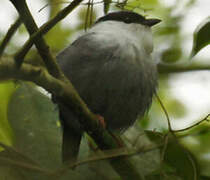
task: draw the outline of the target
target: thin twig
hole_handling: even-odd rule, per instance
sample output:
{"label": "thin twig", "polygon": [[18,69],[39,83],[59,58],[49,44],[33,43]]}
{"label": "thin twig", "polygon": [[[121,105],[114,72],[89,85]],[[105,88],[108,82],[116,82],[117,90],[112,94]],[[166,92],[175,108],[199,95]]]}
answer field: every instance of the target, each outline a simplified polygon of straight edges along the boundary
{"label": "thin twig", "polygon": [[89,13],[90,15],[90,1],[92,0],[89,0],[88,3],[88,4],[85,17],[85,27],[84,28],[86,32],[88,28],[88,22],[90,17]]}
{"label": "thin twig", "polygon": [[[40,12],[46,8],[47,7],[51,5],[55,5],[63,3],[61,4],[69,4],[73,2],[66,1],[62,1],[64,2],[52,3],[48,3],[41,8],[40,8],[38,12]],[[89,5],[93,5],[104,4],[104,1],[100,1],[94,2],[92,1],[91,3],[87,2],[88,3],[82,3],[80,4],[86,6]],[[121,4],[125,4],[125,2],[113,1],[109,3],[112,4],[118,4],[116,5]],[[126,4],[127,2],[127,0],[126,0]]]}
{"label": "thin twig", "polygon": [[145,147],[140,148],[137,150],[129,149],[125,148],[121,148],[113,150],[109,150],[101,151],[99,155],[100,156],[93,155],[83,160],[78,161],[73,163],[73,164],[71,163],[67,164],[66,167],[60,169],[53,172],[53,175],[58,176],[62,175],[67,171],[72,168],[93,162],[99,161],[102,160],[106,160],[118,157],[124,157],[122,156],[128,157],[135,156],[140,154],[149,152],[157,149],[163,146],[163,144],[156,145],[152,144]]}
{"label": "thin twig", "polygon": [[[41,26],[38,31],[31,35],[29,40],[24,44],[22,49],[21,49],[16,53],[15,58],[16,59],[18,60],[20,65],[23,61],[25,56],[32,46],[34,42],[35,39],[39,36],[47,33],[50,29],[54,27],[55,25],[56,24],[63,19],[70,13],[80,4],[84,5],[88,5],[93,4],[93,5],[103,3],[105,2],[103,1],[91,3],[80,3],[84,0],[73,0],[70,5],[66,7],[57,14],[54,18],[50,20],[46,23]],[[123,2],[114,1],[110,2],[116,4],[116,6],[122,4],[127,3],[127,0],[124,2]],[[42,9],[48,5],[45,5],[41,10]]]}
{"label": "thin twig", "polygon": [[35,171],[40,172],[49,176],[51,176],[52,172],[53,171],[46,170],[38,166],[30,164],[30,163],[23,162],[17,161],[14,160],[9,158],[3,157],[0,156],[0,162],[7,163],[9,165],[11,165],[17,167],[23,168],[28,170],[32,170]]}
{"label": "thin twig", "polygon": [[133,143],[131,143],[132,145],[132,147],[136,147],[139,139],[141,135],[142,136],[146,134],[144,133],[139,133],[137,137],[135,139]]}
{"label": "thin twig", "polygon": [[[50,51],[49,47],[44,39],[41,34],[35,39],[34,43],[38,51],[40,56],[41,56],[44,63],[49,73],[53,76],[59,79],[65,80],[67,81],[63,73],[57,64],[55,57],[54,57]],[[37,25],[31,13],[25,0],[17,0],[19,1],[14,0],[10,0],[18,12],[22,22],[23,22],[29,34],[31,35],[35,33],[39,30]],[[20,67],[21,64],[19,60],[21,60],[16,58],[15,56],[16,66],[19,67]]]}
{"label": "thin twig", "polygon": [[159,63],[161,64],[158,64],[158,72],[162,74],[169,73],[174,73],[194,71],[206,70],[210,70],[210,64],[199,64],[195,63],[181,64],[172,64],[174,65],[163,64]]}
{"label": "thin twig", "polygon": [[18,51],[15,56],[15,58],[18,62],[18,63],[20,66],[23,62],[25,56],[32,46],[34,42],[35,39],[40,36],[46,33],[52,28],[60,21],[63,19],[77,7],[83,0],[74,0],[70,5],[64,8],[64,9],[57,13],[57,15],[46,23],[41,26],[37,31],[32,34],[31,35],[29,40],[24,44],[23,48]]}
{"label": "thin twig", "polygon": [[163,148],[161,154],[161,163],[163,163],[166,150],[168,146],[169,136],[169,134],[166,134],[164,138],[164,143]]}
{"label": "thin twig", "polygon": [[190,129],[194,127],[199,125],[200,124],[205,121],[209,121],[209,119],[208,119],[210,115],[209,113],[208,115],[206,115],[203,119],[196,123],[191,126],[190,126],[186,128],[177,130],[173,130],[173,132],[177,133],[178,132],[182,132]]}
{"label": "thin twig", "polygon": [[[119,146],[113,138],[108,131],[101,127],[99,122],[95,114],[90,111],[85,103],[81,98],[73,86],[69,83],[64,82],[61,80],[57,79],[49,74],[44,68],[39,67],[35,67],[29,64],[23,63],[20,69],[16,68],[16,64],[12,61],[8,59],[0,61],[0,80],[17,79],[21,80],[25,80],[34,82],[45,89],[58,97],[60,102],[68,107],[79,116],[79,123],[84,124],[84,129],[88,134],[88,135],[92,137],[100,149],[104,150],[111,149],[115,149],[119,147]],[[130,179],[128,178],[137,179],[142,179],[136,167],[132,164],[131,160],[124,156],[122,157],[116,157],[112,159],[108,159],[111,165],[119,175],[125,179]]]}
{"label": "thin twig", "polygon": [[24,159],[30,162],[31,163],[33,163],[33,165],[37,165],[38,167],[38,163],[33,160],[30,158],[26,156],[22,153],[20,152],[16,149],[12,147],[6,145],[0,142],[0,146],[8,152],[12,154],[14,154],[14,153],[19,156],[19,157]]}
{"label": "thin twig", "polygon": [[193,160],[193,156],[188,153],[187,154],[188,160],[189,160],[192,166],[193,170],[192,174],[193,172],[193,180],[199,180],[196,178],[200,175],[198,175],[198,170],[197,165],[194,159]]}
{"label": "thin twig", "polygon": [[0,57],[2,56],[7,45],[11,39],[18,28],[21,24],[21,20],[19,16],[13,25],[12,24],[8,31],[3,40],[2,41],[1,45],[0,46]]}
{"label": "thin twig", "polygon": [[173,132],[170,122],[170,119],[167,111],[164,105],[161,100],[157,94],[155,94],[156,97],[159,102],[160,105],[165,114],[167,120],[168,126],[169,131],[172,132]]}
{"label": "thin twig", "polygon": [[93,0],[91,0],[91,3],[90,14],[89,27],[91,27],[93,22],[93,9],[94,5],[93,4]]}

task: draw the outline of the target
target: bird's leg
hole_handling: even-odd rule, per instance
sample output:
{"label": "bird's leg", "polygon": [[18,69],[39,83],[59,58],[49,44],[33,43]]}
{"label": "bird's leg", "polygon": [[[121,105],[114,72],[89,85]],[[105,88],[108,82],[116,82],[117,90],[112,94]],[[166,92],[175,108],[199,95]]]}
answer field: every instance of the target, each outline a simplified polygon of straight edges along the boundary
{"label": "bird's leg", "polygon": [[[100,125],[104,130],[106,128],[106,124],[103,116],[99,115],[100,114],[95,114]],[[95,152],[99,150],[99,149],[93,142],[89,141],[88,140],[88,145],[91,150]]]}
{"label": "bird's leg", "polygon": [[[124,145],[123,141],[120,137],[120,136],[115,133],[114,133],[111,131],[109,131],[110,134],[115,140],[119,146],[120,147],[124,147]],[[101,126],[105,129],[106,128],[106,124],[104,118],[104,117],[98,114],[96,114],[98,120]]]}
{"label": "bird's leg", "polygon": [[120,147],[124,147],[125,145],[123,141],[119,135],[113,132],[109,131],[110,134],[114,139],[118,145]]}
{"label": "bird's leg", "polygon": [[[120,136],[115,133],[114,133],[110,131],[109,132],[110,134],[114,139],[118,145],[120,147],[124,147],[124,143]],[[99,115],[100,114],[96,114],[97,120],[98,118],[99,123],[104,129],[106,128],[106,124],[103,116]],[[100,149],[97,147],[96,146],[96,145],[89,141],[88,140],[88,144],[91,150],[94,150],[92,151],[96,152]]]}
{"label": "bird's leg", "polygon": [[[124,142],[123,141],[120,136],[117,135],[117,134],[110,131],[109,132],[110,134],[116,142],[118,144],[119,148],[121,148],[125,146]],[[89,140],[88,143],[89,148],[94,152],[98,152],[96,151],[100,150],[97,146],[97,145],[93,143],[93,142]]]}
{"label": "bird's leg", "polygon": [[105,129],[106,128],[106,124],[103,116],[102,116],[98,114],[96,114],[96,116],[98,120],[100,125]]}

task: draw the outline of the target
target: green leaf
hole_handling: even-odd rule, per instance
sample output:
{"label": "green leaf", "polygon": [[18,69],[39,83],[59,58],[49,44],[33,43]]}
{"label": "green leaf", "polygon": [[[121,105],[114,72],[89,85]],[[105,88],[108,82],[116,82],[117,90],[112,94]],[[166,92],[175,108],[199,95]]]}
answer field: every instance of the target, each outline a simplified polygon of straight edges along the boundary
{"label": "green leaf", "polygon": [[110,3],[113,1],[109,0],[104,0],[104,14],[107,14],[110,8]]}
{"label": "green leaf", "polygon": [[167,145],[167,147],[164,153],[164,162],[175,169],[176,174],[183,178],[185,180],[199,179],[198,178],[198,166],[196,161],[193,155],[185,148],[179,143],[176,137],[172,136],[171,136]]}
{"label": "green leaf", "polygon": [[48,32],[46,36],[45,36],[47,40],[47,42],[50,46],[53,51],[57,52],[57,51],[65,46],[69,43],[69,38],[73,32],[73,30],[69,28],[65,28],[61,27],[59,24],[57,25],[49,32]]}
{"label": "green leaf", "polygon": [[150,131],[146,131],[146,133],[150,140],[155,143],[159,145],[164,144],[160,148],[162,152],[163,158],[163,162],[159,173],[162,174],[163,172],[168,175],[174,175],[184,180],[189,180],[198,179],[199,173],[197,162],[191,152],[189,151],[179,143],[177,138],[172,134],[167,134],[165,137],[163,134],[155,132]]}
{"label": "green leaf", "polygon": [[201,176],[200,180],[210,180],[210,177],[206,176]]}
{"label": "green leaf", "polygon": [[[78,170],[72,170],[63,165],[61,161],[61,128],[58,119],[58,109],[52,102],[50,98],[44,95],[37,90],[36,87],[25,83],[22,83],[12,96],[8,108],[8,118],[14,133],[15,138],[13,147],[14,151],[10,151],[9,155],[6,151],[0,152],[0,179],[16,179],[23,179],[37,180],[46,180],[57,179],[61,180],[76,179],[78,180],[85,179],[87,175],[83,178],[82,173]],[[33,169],[34,163],[40,170]],[[53,172],[53,174],[45,173],[46,172]],[[18,153],[14,152],[18,149]],[[5,159],[1,159],[2,156]],[[84,167],[84,165],[80,167]]]}
{"label": "green leaf", "polygon": [[[16,88],[14,83],[12,82],[9,82],[5,83],[1,83],[0,86],[0,142],[1,142],[7,145],[11,145],[12,143],[13,135],[12,130],[9,123],[8,124],[7,113],[8,107],[8,103],[11,97],[11,96]],[[1,147],[0,149],[2,149]]]}
{"label": "green leaf", "polygon": [[180,47],[177,48],[177,47],[173,48],[170,48],[166,50],[162,53],[162,61],[165,63],[174,63],[178,61],[181,57],[182,56],[182,52]]}
{"label": "green leaf", "polygon": [[133,12],[133,10],[138,8],[138,12],[140,12],[145,13],[142,11],[147,10],[152,10],[156,8],[157,8],[157,7],[159,4],[158,0],[140,0],[142,1],[136,0],[128,0],[127,2],[126,0],[126,4],[124,8],[128,10],[132,10]]}
{"label": "green leaf", "polygon": [[61,138],[61,132],[60,127],[57,126],[58,119],[58,115],[56,109],[54,105],[49,98],[41,93],[33,86],[23,83],[16,91],[13,95],[9,104],[8,111],[8,119],[10,123],[14,133],[15,138],[14,143],[14,148],[16,148],[35,161],[38,162],[47,167],[57,167],[57,165],[61,164],[60,156]]}
{"label": "green leaf", "polygon": [[187,112],[185,105],[177,99],[173,98],[168,98],[168,101],[165,103],[166,107],[167,110],[171,117],[177,118],[177,119],[185,116]]}
{"label": "green leaf", "polygon": [[210,44],[210,16],[209,16],[198,25],[194,33],[193,46],[191,54],[191,57],[195,56],[201,49]]}

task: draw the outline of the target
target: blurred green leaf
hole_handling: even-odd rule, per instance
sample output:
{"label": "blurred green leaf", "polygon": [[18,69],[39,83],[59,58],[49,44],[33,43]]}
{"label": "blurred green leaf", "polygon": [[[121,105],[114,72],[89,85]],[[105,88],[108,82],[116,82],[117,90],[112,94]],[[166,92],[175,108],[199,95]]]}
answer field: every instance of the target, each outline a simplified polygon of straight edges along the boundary
{"label": "blurred green leaf", "polygon": [[201,176],[200,180],[210,180],[210,177],[206,176]]}
{"label": "blurred green leaf", "polygon": [[171,173],[177,176],[182,178],[184,180],[189,180],[198,179],[199,175],[199,169],[196,161],[193,155],[185,148],[179,143],[177,138],[172,134],[169,134],[165,136],[163,134],[151,131],[146,131],[146,133],[151,141],[156,143],[157,144],[163,144],[163,146],[161,146],[161,150],[163,154],[163,166],[161,167],[161,171],[165,173],[170,175]]}
{"label": "blurred green leaf", "polygon": [[142,1],[136,0],[128,0],[127,3],[124,8],[128,10],[132,10],[138,8],[140,9],[138,10],[150,10],[156,7],[157,7],[158,3],[159,4],[158,0],[140,0]]}
{"label": "blurred green leaf", "polygon": [[182,146],[174,136],[171,136],[167,145],[164,155],[164,162],[175,168],[176,172],[179,176],[183,178],[183,180],[187,180],[198,179],[199,174],[198,167],[197,163],[194,157],[187,149]]}
{"label": "blurred green leaf", "polygon": [[199,165],[200,169],[202,175],[205,175],[210,177],[210,165],[209,167],[210,161],[210,155],[209,157],[210,151],[210,140],[209,142],[210,136],[210,131],[209,122],[205,122],[207,123],[203,123],[198,126],[197,126],[189,131],[185,132],[186,136],[182,138],[182,144],[183,144],[190,149],[191,153],[193,153],[197,160]]}
{"label": "blurred green leaf", "polygon": [[164,176],[160,174],[156,174],[158,175],[151,175],[146,177],[146,180],[183,180],[181,178],[174,175],[170,175]]}
{"label": "blurred green leaf", "polygon": [[50,31],[46,34],[46,38],[48,43],[53,51],[54,52],[56,52],[61,49],[69,43],[69,39],[70,35],[74,32],[73,31],[70,27],[68,29],[63,27],[62,28],[60,24],[57,25]]}
{"label": "blurred green leaf", "polygon": [[[73,28],[71,27],[65,28],[65,26],[63,26],[63,22],[61,21],[52,28],[45,36],[47,40],[47,41],[51,48],[53,52],[56,52],[61,49],[69,43],[69,38],[73,32]],[[64,0],[48,0],[49,4],[49,11],[50,11],[49,15],[49,19],[55,16],[62,8],[64,2],[62,1]]]}
{"label": "blurred green leaf", "polygon": [[18,168],[16,168],[16,171],[14,168],[12,169],[4,164],[3,166],[0,166],[0,179],[3,180],[27,180],[27,178],[23,175],[22,174]]}
{"label": "blurred green leaf", "polygon": [[[10,100],[11,96],[15,90],[16,88],[14,83],[12,82],[9,82],[5,83],[1,83],[0,86],[0,142],[1,142],[7,145],[11,145],[12,143],[13,137],[13,133],[9,123],[8,120],[7,116],[8,104]],[[1,147],[0,149],[2,149]]]}
{"label": "blurred green leaf", "polygon": [[61,163],[60,155],[61,151],[60,149],[61,145],[61,132],[60,127],[57,126],[58,119],[58,115],[54,105],[49,98],[41,93],[33,86],[23,83],[16,91],[13,95],[9,104],[8,111],[8,118],[14,133],[15,139],[14,143],[14,147],[19,149],[21,151],[26,155],[30,157],[34,160],[41,163],[43,166],[50,167],[55,167]]}
{"label": "blurred green leaf", "polygon": [[145,132],[148,138],[153,142],[157,144],[161,144],[163,142],[164,134],[159,132],[152,131],[146,130]]}
{"label": "blurred green leaf", "polygon": [[164,63],[174,63],[176,62],[181,58],[182,54],[181,48],[173,47],[175,48],[166,49],[168,50],[163,51],[161,59]]}
{"label": "blurred green leaf", "polygon": [[210,44],[210,17],[208,17],[200,23],[197,27],[194,33],[193,46],[191,54],[192,57],[196,55],[201,49]]}
{"label": "blurred green leaf", "polygon": [[186,112],[186,108],[185,105],[178,100],[173,98],[170,99],[166,102],[168,103],[165,103],[168,113],[175,118],[180,118],[185,116],[187,111]]}
{"label": "blurred green leaf", "polygon": [[97,14],[95,9],[93,9],[92,13],[89,9],[89,17],[85,17],[87,16],[87,8],[81,8],[77,16],[78,16],[78,20],[79,22],[77,26],[78,27],[74,27],[78,30],[83,30],[85,29],[85,25],[87,25],[87,28],[91,28],[90,27],[89,25],[93,25],[94,21],[95,22]]}
{"label": "blurred green leaf", "polygon": [[158,30],[156,34],[160,36],[167,36],[173,34],[179,33],[180,28],[179,30],[180,27],[176,25],[168,25],[163,28],[159,29]]}
{"label": "blurred green leaf", "polygon": [[34,162],[22,153],[20,153],[17,149],[1,144],[0,145],[0,146],[4,147],[4,151],[0,152],[0,179],[16,179],[27,179],[23,172],[25,171],[26,173],[34,171],[37,172],[39,172],[39,170],[42,170],[42,171],[47,173],[48,172],[43,169],[43,170],[42,169],[38,164]]}
{"label": "blurred green leaf", "polygon": [[49,6],[48,6],[50,13],[49,14],[49,18],[51,18],[55,16],[59,11],[60,9],[61,11],[64,1],[62,0],[44,0],[47,1],[46,4],[48,1]]}
{"label": "blurred green leaf", "polygon": [[104,0],[104,14],[107,14],[110,8],[110,3],[113,1],[109,0]]}
{"label": "blurred green leaf", "polygon": [[139,1],[142,7],[145,8],[155,8],[156,5],[157,7],[158,2],[159,4],[158,0],[141,0]]}
{"label": "blurred green leaf", "polygon": [[[53,179],[52,175],[43,172],[48,169],[53,172],[56,180],[67,180],[71,179],[76,180],[91,179],[95,179],[100,173],[104,171],[104,166],[107,161],[102,161],[81,166],[74,170],[74,171],[62,165],[61,158],[61,129],[60,124],[58,120],[58,110],[56,106],[51,102],[50,98],[44,95],[38,91],[35,87],[30,84],[22,83],[13,95],[9,104],[8,114],[8,118],[14,132],[15,139],[14,142],[14,148],[19,150],[18,151],[26,157],[39,165],[41,172],[34,170],[30,170],[30,168],[33,164],[32,162],[24,168],[18,166],[14,168],[13,164],[6,164],[10,167],[10,171],[15,172],[17,168],[26,179],[35,180],[49,180]],[[11,161],[18,163],[24,163],[26,159],[20,159],[17,155],[12,153],[8,157]],[[88,148],[86,143],[82,142],[81,149],[83,157],[88,155]],[[93,171],[89,168],[94,168],[97,169]],[[96,179],[103,180],[103,178],[98,178]],[[3,171],[0,167],[0,172]],[[113,171],[111,167],[108,168]],[[0,163],[2,162],[0,158]],[[1,156],[7,157],[3,155]]]}
{"label": "blurred green leaf", "polygon": [[18,29],[18,33],[21,35],[28,33],[27,32],[27,31],[24,25],[22,23]]}

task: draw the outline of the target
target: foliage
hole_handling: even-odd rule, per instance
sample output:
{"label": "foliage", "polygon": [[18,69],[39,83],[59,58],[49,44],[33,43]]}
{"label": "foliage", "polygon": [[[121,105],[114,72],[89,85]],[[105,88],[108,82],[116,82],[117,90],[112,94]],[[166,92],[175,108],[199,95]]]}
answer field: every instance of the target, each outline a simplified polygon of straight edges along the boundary
{"label": "foliage", "polygon": [[210,38],[206,38],[209,37],[210,37],[210,17],[206,18],[203,22],[201,22],[197,28],[194,33],[194,43],[192,51],[192,56],[196,55],[201,49],[210,44]]}
{"label": "foliage", "polygon": [[11,96],[15,90],[16,88],[14,83],[10,82],[6,83],[1,83],[0,86],[0,97],[1,101],[0,106],[0,120],[1,118],[0,125],[0,142],[4,142],[7,145],[11,145],[13,140],[13,133],[9,123],[8,124],[7,117],[7,112],[8,106]]}
{"label": "foliage", "polygon": [[[60,157],[61,137],[61,128],[58,119],[57,108],[48,97],[39,92],[34,85],[28,83],[18,82],[9,82],[0,85],[0,146],[2,151],[0,153],[0,179],[7,179],[96,179],[119,179],[119,175],[115,172],[106,160],[115,157],[127,156],[131,159],[142,176],[147,180],[165,179],[175,180],[210,179],[209,167],[210,159],[203,157],[210,152],[209,135],[209,124],[203,122],[207,120],[201,118],[203,123],[181,132],[171,131],[167,126],[167,122],[158,101],[155,98],[150,112],[133,127],[126,131],[122,137],[127,145],[125,149],[108,150],[103,152],[91,147],[89,138],[84,138],[82,143],[79,162],[75,164],[62,165]],[[123,8],[136,11],[147,15],[156,16],[163,20],[162,27],[156,27],[154,31],[155,40],[159,47],[157,56],[161,63],[173,65],[180,62],[185,64],[189,56],[182,50],[183,36],[181,33],[180,22],[186,14],[180,13],[174,15],[173,11],[183,2],[178,1],[174,7],[166,6],[157,0],[130,0],[122,3],[113,3],[109,1],[104,1],[105,6],[104,11],[115,9]],[[66,28],[62,22],[58,23],[45,37],[54,55],[61,49],[69,43],[69,37],[73,37],[77,31],[89,26],[97,15],[97,10],[87,12],[87,6],[83,6],[78,12],[77,26]],[[187,111],[184,105],[170,93],[169,84],[171,74],[160,74],[159,94],[170,117],[177,118],[184,117]],[[192,51],[192,55],[196,55],[200,50],[209,44],[210,40],[209,17],[196,28],[194,36],[194,43]],[[62,7],[60,0],[53,1],[48,0],[49,6],[49,18],[52,18]],[[37,52],[32,48],[30,52],[27,56],[27,62],[38,65],[43,63],[41,59],[37,64]],[[184,5],[185,10],[191,8],[196,1],[190,0]],[[12,40],[10,46],[13,52],[18,50],[19,46]],[[19,35],[28,33],[23,26]],[[75,170],[68,168],[78,166]],[[0,32],[2,38],[4,33]],[[11,51],[6,51],[10,55]],[[144,132],[142,129],[149,130]],[[53,3],[59,3],[54,6]]]}

